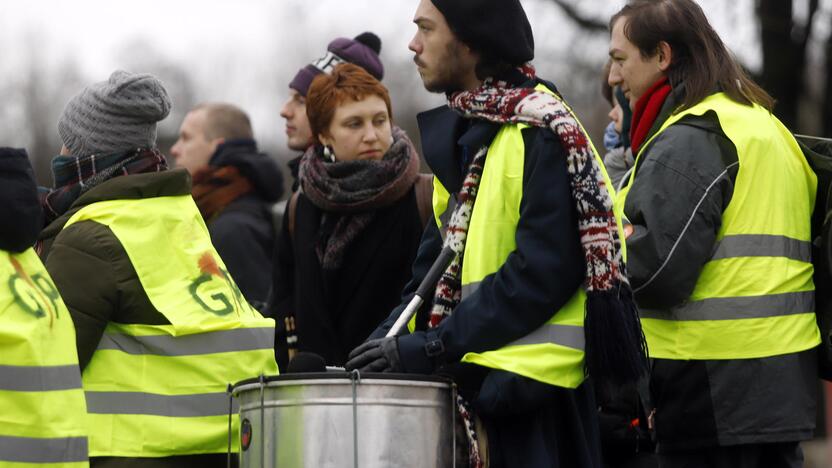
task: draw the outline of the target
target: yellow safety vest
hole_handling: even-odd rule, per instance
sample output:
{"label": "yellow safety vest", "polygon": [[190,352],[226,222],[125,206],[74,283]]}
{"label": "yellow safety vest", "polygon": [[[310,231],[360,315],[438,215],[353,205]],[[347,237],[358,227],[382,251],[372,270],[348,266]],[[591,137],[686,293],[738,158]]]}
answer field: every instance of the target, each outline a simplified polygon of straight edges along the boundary
{"label": "yellow safety vest", "polygon": [[[525,146],[521,131],[529,125],[521,124],[503,125],[489,147],[475,205],[470,220],[462,266],[462,301],[475,291],[486,276],[496,273],[516,247],[515,235],[520,215],[520,206],[523,195],[523,182]],[[514,373],[555,386],[570,388],[577,388],[584,381],[584,311],[586,296],[581,286],[568,302],[543,325],[526,336],[496,350],[479,353],[466,353],[461,361]],[[438,179],[434,177],[433,206],[436,223],[443,235],[455,207],[454,198]],[[594,156],[601,167],[607,186],[612,194],[612,185],[593,146]],[[551,93],[542,84],[536,90]]]}
{"label": "yellow safety vest", "polygon": [[[709,111],[716,112],[723,132],[736,147],[739,167],[732,198],[724,213],[713,254],[702,270],[690,298],[684,303],[669,310],[641,310],[642,323],[651,357],[678,360],[706,360],[759,358],[803,351],[818,345],[821,341],[814,313],[814,286],[812,277],[810,221],[814,205],[817,181],[790,132],[769,112],[757,105],[747,106],[734,102],[722,92],[710,96],[691,108],[670,117],[638,154],[635,166],[655,137],[687,115],[701,116]],[[628,187],[620,193],[622,205],[631,186],[638,183],[637,174],[633,170]]]}
{"label": "yellow safety vest", "polygon": [[30,249],[18,255],[0,250],[0,365],[0,467],[30,467],[41,466],[75,468],[88,467],[88,445],[86,425],[86,407],[76,349],[75,332],[72,320],[54,284],[34,251]]}
{"label": "yellow safety vest", "polygon": [[[87,219],[108,226],[123,246],[151,303],[169,321],[171,325],[108,324],[96,351],[82,375],[90,417],[90,456],[153,457],[226,452],[227,448],[229,400],[226,390],[228,384],[263,374],[278,374],[274,355],[274,321],[263,317],[246,302],[211,243],[207,229],[191,196],[172,196],[146,199],[103,201],[86,206],[69,219],[67,226]],[[238,420],[234,417],[233,440],[238,441]]]}

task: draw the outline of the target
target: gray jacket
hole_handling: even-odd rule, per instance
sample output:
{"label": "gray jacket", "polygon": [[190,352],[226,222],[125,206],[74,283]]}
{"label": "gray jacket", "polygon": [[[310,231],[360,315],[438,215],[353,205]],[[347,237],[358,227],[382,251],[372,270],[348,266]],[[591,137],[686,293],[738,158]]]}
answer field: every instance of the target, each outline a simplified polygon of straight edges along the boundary
{"label": "gray jacket", "polygon": [[[716,114],[711,112],[699,117],[686,117],[657,136],[644,150],[637,162],[635,178],[624,207],[625,214],[634,227],[634,233],[627,239],[629,275],[639,307],[662,310],[680,304],[690,297],[704,264],[710,259],[722,221],[722,215],[731,200],[739,164],[736,148],[722,131]],[[755,443],[800,441],[811,438],[815,423],[816,383],[815,350],[757,359],[681,361],[654,358],[650,392],[657,410],[655,423],[660,451]],[[654,134],[679,103],[672,93],[649,134]]]}
{"label": "gray jacket", "polygon": [[626,178],[628,178],[631,170],[634,165],[634,157],[631,148],[620,146],[613,149],[607,152],[603,159],[604,165],[615,189],[617,190],[621,187],[626,184]]}

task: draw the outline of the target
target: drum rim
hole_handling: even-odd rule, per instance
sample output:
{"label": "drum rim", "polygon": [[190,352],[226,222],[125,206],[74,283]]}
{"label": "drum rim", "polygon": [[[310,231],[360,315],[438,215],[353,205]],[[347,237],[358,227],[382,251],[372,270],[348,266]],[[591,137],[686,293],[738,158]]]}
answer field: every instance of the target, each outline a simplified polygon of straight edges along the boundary
{"label": "drum rim", "polygon": [[[339,372],[318,372],[281,374],[277,375],[263,376],[263,383],[267,384],[271,382],[285,382],[303,380],[340,380],[338,379],[350,380],[353,374],[349,372]],[[453,385],[453,381],[446,377],[434,375],[397,373],[362,373],[359,380],[384,380],[407,381],[429,382]],[[253,384],[258,384],[262,381],[260,377],[254,377],[239,381],[233,384],[230,389],[232,394],[241,387]]]}

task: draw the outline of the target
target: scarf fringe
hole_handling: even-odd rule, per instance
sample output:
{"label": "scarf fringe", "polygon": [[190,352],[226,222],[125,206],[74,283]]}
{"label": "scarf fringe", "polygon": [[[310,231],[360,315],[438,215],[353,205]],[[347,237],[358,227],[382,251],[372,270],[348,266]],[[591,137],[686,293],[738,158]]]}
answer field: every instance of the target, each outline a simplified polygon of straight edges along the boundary
{"label": "scarf fringe", "polygon": [[630,290],[626,284],[620,284],[616,291],[588,291],[585,307],[584,329],[586,343],[585,350],[585,369],[590,376],[598,379],[601,385],[609,384],[618,385],[636,381],[641,377],[647,374],[649,367],[647,343],[641,327],[639,315]]}

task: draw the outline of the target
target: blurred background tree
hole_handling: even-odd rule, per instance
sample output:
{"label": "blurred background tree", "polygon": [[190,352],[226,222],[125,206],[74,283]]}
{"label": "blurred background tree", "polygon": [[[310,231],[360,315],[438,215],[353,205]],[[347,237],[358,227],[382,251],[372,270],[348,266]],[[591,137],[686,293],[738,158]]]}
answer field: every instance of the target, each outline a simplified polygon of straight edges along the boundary
{"label": "blurred background tree", "polygon": [[[28,147],[41,184],[50,184],[49,161],[60,149],[55,123],[67,99],[87,84],[105,79],[116,68],[157,74],[166,84],[175,103],[171,116],[159,125],[159,147],[167,153],[188,110],[200,101],[228,101],[242,106],[251,116],[260,148],[284,162],[297,155],[285,148],[284,124],[278,113],[288,95],[288,84],[298,69],[324,53],[327,43],[337,36],[351,37],[370,29],[383,39],[381,56],[387,73],[383,82],[391,91],[395,123],[405,129],[420,147],[415,114],[443,103],[445,97],[424,91],[407,46],[415,30],[411,22],[415,3],[411,0],[368,0],[307,2],[303,0],[244,0],[232,7],[223,2],[147,0],[146,16],[130,15],[102,0],[69,3],[56,0],[34,0],[6,10],[0,17],[0,111],[0,144]],[[796,132],[832,136],[832,25],[832,0],[698,0],[728,45],[765,88],[777,99],[776,114]],[[539,76],[553,81],[571,104],[600,148],[609,105],[600,97],[601,70],[607,59],[609,18],[626,2],[622,0],[522,0],[537,38],[535,64]],[[77,22],[80,17],[91,26],[70,31],[54,25]],[[72,42],[84,33],[93,38],[84,43]]]}
{"label": "blurred background tree", "polygon": [[[796,132],[832,136],[832,36],[829,32],[832,6],[828,1],[822,5],[821,0],[755,0],[753,19],[757,21],[762,54],[762,68],[752,75],[776,100],[775,113],[787,127]],[[576,26],[588,32],[608,36],[608,15],[601,17],[580,9],[578,1],[560,0],[551,0]],[[736,21],[747,21],[750,14],[738,13],[734,2],[720,2],[717,6],[721,11],[706,10],[709,15],[733,15]]]}

